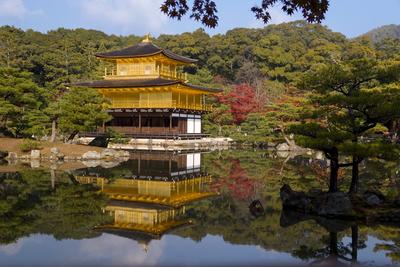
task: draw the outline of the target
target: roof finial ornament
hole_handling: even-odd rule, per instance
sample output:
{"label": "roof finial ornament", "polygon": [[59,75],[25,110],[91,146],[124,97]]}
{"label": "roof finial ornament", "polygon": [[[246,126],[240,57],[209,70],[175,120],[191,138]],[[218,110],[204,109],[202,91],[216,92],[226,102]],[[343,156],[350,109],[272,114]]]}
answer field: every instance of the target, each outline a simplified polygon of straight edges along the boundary
{"label": "roof finial ornament", "polygon": [[151,36],[149,32],[148,34],[146,34],[144,39],[141,41],[146,43],[151,42],[150,38],[151,40]]}

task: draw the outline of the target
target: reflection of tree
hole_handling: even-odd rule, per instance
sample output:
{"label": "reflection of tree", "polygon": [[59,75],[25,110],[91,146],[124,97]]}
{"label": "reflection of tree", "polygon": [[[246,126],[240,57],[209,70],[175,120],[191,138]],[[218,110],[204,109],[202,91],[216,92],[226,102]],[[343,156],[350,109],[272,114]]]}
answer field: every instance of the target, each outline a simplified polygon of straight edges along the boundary
{"label": "reflection of tree", "polygon": [[249,177],[246,171],[242,168],[240,164],[240,160],[234,159],[236,160],[231,160],[231,166],[230,171],[228,176],[222,177],[215,181],[212,186],[213,189],[220,192],[226,188],[233,197],[237,199],[245,199],[249,200],[255,197],[256,192],[259,187],[261,187],[261,183],[256,180]]}
{"label": "reflection of tree", "polygon": [[374,227],[371,234],[382,240],[388,242],[382,242],[376,245],[374,249],[375,253],[377,251],[382,251],[386,252],[386,256],[390,257],[394,262],[400,263],[400,228],[393,226],[388,226],[383,225],[375,227]]}
{"label": "reflection of tree", "polygon": [[61,175],[55,188],[52,188],[51,177],[50,173],[40,170],[29,170],[16,173],[4,174],[0,174],[0,243],[8,243],[15,242],[18,238],[35,233],[42,233],[51,234],[58,238],[73,238],[78,239],[93,236],[96,234],[90,230],[104,219],[100,208],[105,204],[105,199],[97,193],[95,188],[88,186],[84,187],[73,184],[71,180],[65,175]]}
{"label": "reflection of tree", "polygon": [[350,244],[346,244],[342,241],[339,241],[339,234],[336,232],[329,232],[329,234],[322,237],[322,241],[327,246],[317,249],[308,247],[307,245],[302,246],[296,250],[291,254],[304,260],[312,260],[311,263],[312,265],[321,263],[326,262],[332,264],[335,266],[340,263],[357,263],[358,259],[358,249],[365,248],[365,244],[363,242],[359,242],[358,237],[358,226],[352,226],[351,229],[352,240]]}
{"label": "reflection of tree", "polygon": [[48,195],[42,197],[41,202],[34,211],[34,215],[38,218],[35,221],[35,228],[40,232],[53,235],[57,239],[71,238],[76,239],[89,238],[100,234],[92,229],[97,225],[104,223],[105,217],[101,211],[106,202],[102,195],[96,193],[90,185],[79,185],[69,184],[67,185],[59,185],[52,194]]}
{"label": "reflection of tree", "polygon": [[380,251],[389,251],[387,252],[386,252],[386,256],[390,257],[394,262],[400,262],[400,248],[399,244],[384,244],[380,243],[382,244],[377,244],[375,248],[374,249],[375,252]]}
{"label": "reflection of tree", "polygon": [[191,227],[178,229],[172,232],[177,235],[191,238],[195,240],[200,240],[208,234],[213,235],[222,236],[225,241],[234,244],[239,244],[256,245],[266,249],[271,249],[279,251],[291,252],[302,245],[309,244],[319,247],[323,245],[320,240],[320,237],[324,232],[322,228],[318,227],[312,222],[305,222],[289,228],[282,228],[279,223],[280,219],[280,211],[273,208],[269,202],[268,203],[264,197],[261,201],[269,204],[266,213],[262,216],[256,218],[251,215],[248,209],[248,202],[244,200],[233,199],[229,194],[223,194],[219,198],[197,202],[187,207],[187,214],[194,222]]}
{"label": "reflection of tree", "polygon": [[360,185],[364,188],[368,188],[373,187],[378,188],[387,196],[393,198],[400,197],[400,166],[399,162],[386,161],[377,159],[369,159],[365,161],[365,164],[360,171]]}

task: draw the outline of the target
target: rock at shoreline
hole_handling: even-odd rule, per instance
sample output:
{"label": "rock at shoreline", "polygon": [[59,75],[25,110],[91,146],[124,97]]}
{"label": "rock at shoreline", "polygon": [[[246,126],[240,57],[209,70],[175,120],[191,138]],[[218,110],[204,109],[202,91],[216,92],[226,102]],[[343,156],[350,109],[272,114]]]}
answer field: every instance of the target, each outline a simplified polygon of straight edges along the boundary
{"label": "rock at shoreline", "polygon": [[55,155],[59,154],[60,152],[59,148],[55,147],[52,147],[50,150],[51,153]]}
{"label": "rock at shoreline", "polygon": [[109,159],[119,159],[123,158],[124,159],[129,158],[130,155],[128,151],[120,150],[108,149],[104,149],[101,153],[94,151],[89,151],[83,154],[82,157],[83,160],[90,160]]}
{"label": "rock at shoreline", "polygon": [[378,206],[382,204],[385,200],[385,198],[382,193],[374,190],[367,190],[367,191],[363,193],[362,197],[365,203],[370,206]]}
{"label": "rock at shoreline", "polygon": [[101,158],[125,158],[130,156],[128,151],[120,150],[108,149],[106,149],[102,151],[100,155],[101,155]]}
{"label": "rock at shoreline", "polygon": [[101,158],[105,158],[110,157],[112,158],[116,156],[115,155],[116,151],[112,149],[105,149],[101,152],[100,156],[101,154]]}
{"label": "rock at shoreline", "polygon": [[40,159],[41,155],[41,154],[40,150],[31,150],[31,156],[30,154],[31,159]]}
{"label": "rock at shoreline", "polygon": [[7,158],[9,160],[16,160],[18,157],[17,153],[13,152],[9,152]]}
{"label": "rock at shoreline", "polygon": [[356,217],[356,215],[351,202],[350,197],[346,194],[342,192],[337,192],[333,193],[317,191],[309,194],[302,192],[293,191],[289,185],[285,184],[280,191],[280,196],[282,201],[283,207],[305,213],[309,214],[313,214],[321,216],[332,217],[332,216],[339,217]]}
{"label": "rock at shoreline", "polygon": [[340,192],[333,193],[324,193],[315,198],[316,206],[315,212],[316,211],[318,215],[325,216],[335,216],[352,217],[355,215],[350,198],[346,193]]}
{"label": "rock at shoreline", "polygon": [[307,197],[305,193],[303,192],[297,192],[293,190],[292,190],[290,186],[286,184],[284,184],[280,190],[280,197],[282,201],[282,203],[284,207],[293,208],[300,211],[305,212],[310,212],[311,204],[311,199]]}
{"label": "rock at shoreline", "polygon": [[290,148],[288,144],[286,143],[281,143],[282,144],[279,144],[276,146],[276,150],[279,151],[290,151]]}
{"label": "rock at shoreline", "polygon": [[4,151],[0,150],[0,159],[6,158],[7,157],[9,153],[6,151]]}
{"label": "rock at shoreline", "polygon": [[[337,192],[333,193],[316,190],[305,193],[292,190],[289,185],[285,184],[280,191],[280,195],[284,211],[293,211],[308,216],[319,216],[329,218],[348,220],[357,220],[361,219],[373,222],[400,222],[400,210],[399,203],[395,201],[388,201],[381,192],[374,190],[368,190],[361,194],[347,194],[343,192]],[[289,217],[284,220],[284,224],[289,224],[288,221]]]}
{"label": "rock at shoreline", "polygon": [[115,153],[115,157],[118,158],[128,158],[130,157],[130,153],[128,151],[122,150],[117,150]]}
{"label": "rock at shoreline", "polygon": [[31,160],[30,163],[31,168],[39,168],[40,166],[40,161],[37,159],[33,160]]}
{"label": "rock at shoreline", "polygon": [[53,154],[48,158],[51,160],[64,160],[65,156],[62,152],[60,152],[59,148],[55,147],[52,147],[50,150],[50,152]]}
{"label": "rock at shoreline", "polygon": [[87,152],[82,155],[82,159],[85,160],[97,160],[101,158],[101,154],[95,151],[89,151]]}

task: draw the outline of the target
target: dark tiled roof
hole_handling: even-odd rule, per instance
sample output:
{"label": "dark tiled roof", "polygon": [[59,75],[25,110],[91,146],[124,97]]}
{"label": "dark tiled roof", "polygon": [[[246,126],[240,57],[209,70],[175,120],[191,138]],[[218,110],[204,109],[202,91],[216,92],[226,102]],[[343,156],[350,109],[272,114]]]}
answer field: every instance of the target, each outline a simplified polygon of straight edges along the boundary
{"label": "dark tiled roof", "polygon": [[98,88],[129,88],[142,87],[161,86],[165,86],[177,84],[181,84],[189,87],[195,89],[213,93],[218,93],[223,91],[220,89],[216,89],[199,86],[188,84],[178,80],[173,80],[158,78],[154,79],[130,79],[108,80],[101,80],[84,82],[80,82],[69,84],[69,86],[85,87]]}
{"label": "dark tiled roof", "polygon": [[99,88],[117,88],[138,87],[161,86],[171,85],[181,83],[177,80],[171,80],[159,78],[154,79],[116,79],[91,81],[85,82],[81,82],[70,84],[72,86],[86,87]]}
{"label": "dark tiled roof", "polygon": [[166,210],[170,210],[171,208],[165,205],[153,203],[144,203],[128,201],[116,200],[110,200],[107,205],[108,206],[115,206],[123,208],[130,208],[149,209]]}
{"label": "dark tiled roof", "polygon": [[149,56],[158,54],[162,53],[169,58],[186,63],[192,63],[197,62],[197,60],[182,56],[176,54],[170,51],[161,48],[155,45],[150,42],[142,42],[138,44],[133,46],[132,46],[119,50],[108,52],[96,54],[97,57],[104,58],[131,58]]}

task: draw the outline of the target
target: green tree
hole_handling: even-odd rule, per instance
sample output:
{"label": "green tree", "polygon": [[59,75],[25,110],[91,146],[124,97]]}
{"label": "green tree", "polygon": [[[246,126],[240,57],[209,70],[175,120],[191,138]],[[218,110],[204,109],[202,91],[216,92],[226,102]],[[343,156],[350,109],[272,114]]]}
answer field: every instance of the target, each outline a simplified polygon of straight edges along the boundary
{"label": "green tree", "polygon": [[226,105],[223,104],[218,107],[214,109],[213,110],[213,111],[205,116],[204,125],[205,131],[209,133],[214,131],[212,130],[213,126],[217,126],[217,128],[218,136],[222,136],[222,129],[224,125],[227,125],[232,123],[233,122],[233,118],[231,114],[230,113],[230,108]]}
{"label": "green tree", "polygon": [[15,136],[18,136],[30,134],[38,134],[42,131],[38,128],[37,119],[40,113],[39,109],[45,104],[45,98],[43,89],[37,86],[32,80],[32,73],[11,68],[0,68],[0,132],[7,132]]}
{"label": "green tree", "polygon": [[[358,59],[346,59],[339,63],[322,65],[304,75],[300,87],[313,93],[311,100],[316,108],[304,117],[303,123],[292,126],[292,131],[299,135],[298,140],[301,145],[314,149],[322,150],[331,161],[330,192],[337,191],[337,176],[339,167],[352,166],[352,180],[349,192],[357,192],[359,172],[358,167],[360,162],[365,158],[373,156],[392,156],[392,146],[385,145],[378,138],[366,143],[361,139],[366,135],[367,131],[373,128],[379,123],[385,124],[389,121],[400,117],[400,111],[398,107],[400,103],[400,88],[395,82],[399,81],[400,64],[388,61],[381,62],[371,58],[362,58]],[[352,156],[351,162],[339,163],[339,154]]]}
{"label": "green tree", "polygon": [[59,106],[60,108],[59,127],[62,133],[69,135],[68,140],[72,140],[79,132],[95,130],[95,128],[111,119],[110,115],[105,110],[106,101],[94,89],[80,88],[71,88],[68,92],[64,94],[60,100]]}

